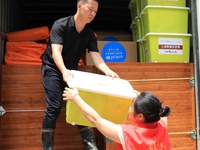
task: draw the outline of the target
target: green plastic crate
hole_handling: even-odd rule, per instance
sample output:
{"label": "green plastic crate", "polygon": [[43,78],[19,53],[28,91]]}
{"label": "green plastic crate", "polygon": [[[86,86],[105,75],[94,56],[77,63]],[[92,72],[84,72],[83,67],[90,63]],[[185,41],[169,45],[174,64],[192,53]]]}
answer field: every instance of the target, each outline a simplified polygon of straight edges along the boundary
{"label": "green plastic crate", "polygon": [[137,15],[134,20],[132,22],[130,28],[132,32],[133,41],[136,41],[140,39],[144,36],[142,28],[141,20]]}
{"label": "green plastic crate", "polygon": [[141,12],[141,8],[140,3],[141,5],[141,0],[131,0],[129,4],[128,9],[130,9],[131,17],[132,20],[134,20],[137,15],[138,17]]}
{"label": "green plastic crate", "polygon": [[190,61],[189,59],[190,57],[190,40],[191,34],[185,34],[165,33],[148,33],[140,41],[142,45],[142,50],[144,53],[144,58],[146,62],[184,62],[186,63]]}
{"label": "green plastic crate", "polygon": [[140,7],[141,11],[142,10],[148,5],[152,5],[167,6],[172,6],[185,7],[186,5],[186,0],[140,0],[141,3],[136,7]]}
{"label": "green plastic crate", "polygon": [[189,11],[190,9],[186,7],[181,7],[163,6],[146,6],[143,10],[140,15],[141,20],[142,28],[144,35],[150,32],[155,32],[174,33],[188,33],[188,17]]}

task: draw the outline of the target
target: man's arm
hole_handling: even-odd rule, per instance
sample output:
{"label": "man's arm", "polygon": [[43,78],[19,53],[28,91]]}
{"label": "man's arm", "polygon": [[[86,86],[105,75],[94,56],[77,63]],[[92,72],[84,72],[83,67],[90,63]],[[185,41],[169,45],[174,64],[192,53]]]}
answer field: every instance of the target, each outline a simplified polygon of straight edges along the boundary
{"label": "man's arm", "polygon": [[105,74],[105,75],[110,76],[114,78],[119,78],[119,76],[108,67],[104,61],[101,56],[98,52],[90,52],[91,57],[96,67]]}
{"label": "man's arm", "polygon": [[63,76],[63,80],[66,82],[67,82],[67,78],[70,74],[71,75],[73,76],[71,72],[65,67],[62,55],[62,52],[63,46],[58,44],[53,44],[51,45],[52,47],[52,57],[56,65],[61,72]]}

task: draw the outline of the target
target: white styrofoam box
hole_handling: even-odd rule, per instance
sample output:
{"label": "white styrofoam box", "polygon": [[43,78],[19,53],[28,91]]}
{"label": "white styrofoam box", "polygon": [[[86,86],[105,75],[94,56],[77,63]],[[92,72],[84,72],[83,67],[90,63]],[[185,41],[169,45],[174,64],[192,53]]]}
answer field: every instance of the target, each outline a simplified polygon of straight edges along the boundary
{"label": "white styrofoam box", "polygon": [[[71,70],[74,75],[74,78],[70,76],[68,79],[68,83],[69,87],[74,87],[78,88],[79,92],[79,94],[83,99],[83,100],[96,110],[101,116],[102,117],[115,123],[119,124],[124,123],[128,114],[128,110],[131,104],[133,99],[136,95],[133,88],[129,82],[127,80],[114,78],[114,80],[110,77],[103,75],[80,71]],[[69,101],[67,103],[66,120],[68,123],[89,126],[93,126],[83,115],[78,108],[73,102]]]}

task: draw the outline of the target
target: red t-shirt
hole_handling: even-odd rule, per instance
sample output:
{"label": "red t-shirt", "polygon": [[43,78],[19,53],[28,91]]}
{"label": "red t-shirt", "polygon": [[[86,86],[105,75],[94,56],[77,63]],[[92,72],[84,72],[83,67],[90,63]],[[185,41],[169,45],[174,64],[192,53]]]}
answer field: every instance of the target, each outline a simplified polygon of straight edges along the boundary
{"label": "red t-shirt", "polygon": [[134,126],[129,124],[123,124],[122,126],[122,130],[124,138],[125,150],[171,150],[170,142],[168,132],[165,124],[163,120],[161,118],[159,122],[148,124],[144,123],[140,123]]}
{"label": "red t-shirt", "polygon": [[116,150],[123,150],[123,148],[121,144],[117,143],[116,144]]}

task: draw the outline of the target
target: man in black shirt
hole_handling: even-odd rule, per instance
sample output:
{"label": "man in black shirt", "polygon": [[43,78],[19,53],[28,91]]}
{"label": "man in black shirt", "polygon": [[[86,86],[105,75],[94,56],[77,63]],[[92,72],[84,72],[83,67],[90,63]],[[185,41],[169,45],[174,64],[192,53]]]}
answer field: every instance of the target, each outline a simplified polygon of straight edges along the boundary
{"label": "man in black shirt", "polygon": [[[69,70],[76,70],[78,66],[78,63],[82,55],[87,49],[91,56],[93,60],[96,67],[108,76],[115,78],[119,78],[117,74],[110,69],[105,63],[99,53],[97,46],[97,41],[95,36],[88,24],[94,19],[98,10],[98,0],[77,0],[77,11],[75,15],[59,19],[55,21],[52,27],[50,34],[50,38],[48,42],[46,50],[42,56],[41,56],[43,64],[42,65],[42,78],[44,89],[46,99],[47,109],[44,116],[42,126],[42,144],[43,150],[53,150],[54,138],[54,131],[56,127],[56,121],[60,113],[62,105],[62,94],[67,82],[67,77],[70,75],[74,76]],[[85,146],[85,150],[97,150],[96,145],[94,139],[94,134],[90,128],[83,126],[78,126],[82,138]]]}

